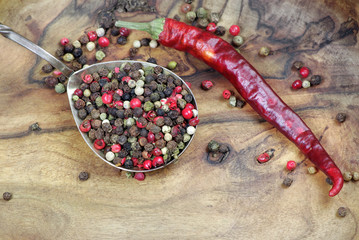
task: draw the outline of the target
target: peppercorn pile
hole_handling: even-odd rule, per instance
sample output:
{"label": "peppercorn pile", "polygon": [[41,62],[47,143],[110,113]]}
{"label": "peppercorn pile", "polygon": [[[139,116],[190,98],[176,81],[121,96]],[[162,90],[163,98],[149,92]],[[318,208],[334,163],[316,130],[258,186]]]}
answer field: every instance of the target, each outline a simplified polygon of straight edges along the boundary
{"label": "peppercorn pile", "polygon": [[[102,152],[103,156],[111,165],[128,169],[147,170],[161,166],[177,158],[189,142],[196,130],[196,126],[199,122],[198,115],[193,96],[184,83],[179,79],[169,74],[161,67],[136,62],[134,63],[124,63],[120,66],[113,69],[102,68],[99,72],[83,75],[83,82],[74,92],[72,98],[74,106],[78,111],[79,118],[84,120],[79,128],[83,132],[88,134],[89,139],[93,141],[94,147]],[[137,177],[142,180],[142,175]]]}
{"label": "peppercorn pile", "polygon": [[302,80],[295,80],[292,84],[292,88],[296,90],[302,88],[308,88],[312,86],[315,86],[320,84],[322,80],[322,77],[319,75],[312,75],[308,81],[307,79],[311,72],[308,67],[304,66],[304,63],[300,61],[295,61],[292,66],[292,69],[298,72],[301,79]]}

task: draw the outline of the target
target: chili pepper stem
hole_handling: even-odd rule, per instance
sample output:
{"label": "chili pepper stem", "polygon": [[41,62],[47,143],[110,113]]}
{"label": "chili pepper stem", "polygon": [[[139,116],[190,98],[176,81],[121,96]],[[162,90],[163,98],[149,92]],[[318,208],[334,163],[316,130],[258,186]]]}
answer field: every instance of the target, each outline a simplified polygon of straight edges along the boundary
{"label": "chili pepper stem", "polygon": [[118,20],[115,24],[116,27],[126,27],[126,28],[138,30],[143,31],[150,33],[152,38],[158,40],[159,38],[160,33],[163,31],[163,27],[165,22],[165,18],[158,18],[160,19],[156,19],[150,22],[141,23],[139,22],[129,22]]}

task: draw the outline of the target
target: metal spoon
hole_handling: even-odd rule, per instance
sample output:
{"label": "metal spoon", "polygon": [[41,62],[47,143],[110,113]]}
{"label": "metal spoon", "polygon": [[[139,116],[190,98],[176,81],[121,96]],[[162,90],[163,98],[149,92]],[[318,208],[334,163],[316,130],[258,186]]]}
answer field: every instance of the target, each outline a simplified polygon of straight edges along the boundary
{"label": "metal spoon", "polygon": [[[64,76],[68,77],[67,90],[67,94],[74,120],[81,135],[87,144],[97,156],[110,165],[116,168],[127,171],[132,172],[148,172],[163,168],[168,165],[175,161],[175,159],[172,159],[165,164],[156,168],[151,169],[147,170],[142,170],[129,169],[114,165],[113,163],[106,160],[102,152],[94,148],[92,143],[87,134],[80,131],[79,127],[83,121],[78,116],[77,111],[74,107],[72,96],[74,92],[79,86],[83,81],[81,76],[83,76],[87,74],[91,74],[98,71],[104,67],[108,69],[113,69],[116,67],[120,67],[122,64],[127,63],[134,64],[132,63],[140,62],[144,67],[148,66],[153,67],[159,66],[158,65],[146,62],[123,60],[113,61],[98,63],[82,69],[75,72],[59,60],[40,47],[24,37],[19,34],[15,32],[9,27],[0,23],[0,34],[9,39],[15,42],[28,49],[51,64],[52,66],[61,71]],[[169,74],[177,79],[181,80],[184,85],[187,86],[187,90],[194,96],[192,92],[185,82],[178,76],[174,73],[165,68],[162,67],[165,74]],[[178,156],[182,155],[182,154],[187,148],[193,140],[194,134],[185,147]],[[193,97],[196,109],[197,105],[195,98]]]}

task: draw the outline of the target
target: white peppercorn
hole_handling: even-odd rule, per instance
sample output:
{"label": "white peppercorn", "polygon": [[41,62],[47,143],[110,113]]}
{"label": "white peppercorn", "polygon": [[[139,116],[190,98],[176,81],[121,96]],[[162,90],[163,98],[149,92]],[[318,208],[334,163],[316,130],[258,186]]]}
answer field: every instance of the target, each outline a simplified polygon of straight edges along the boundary
{"label": "white peppercorn", "polygon": [[196,129],[195,127],[191,126],[190,125],[187,129],[187,134],[192,135],[195,133]]}
{"label": "white peppercorn", "polygon": [[105,35],[105,29],[103,28],[98,28],[97,30],[96,28],[96,33],[98,37],[101,37]]}
{"label": "white peppercorn", "polygon": [[135,40],[133,43],[133,47],[136,48],[140,48],[141,46],[141,42],[139,40]]}
{"label": "white peppercorn", "polygon": [[302,83],[302,87],[305,88],[309,88],[311,86],[309,81],[308,80],[304,80]]}
{"label": "white peppercorn", "polygon": [[111,161],[113,161],[115,157],[115,155],[112,151],[108,151],[110,152],[107,152],[105,156],[106,158],[106,160]]}
{"label": "white peppercorn", "polygon": [[171,127],[170,126],[164,125],[162,128],[162,132],[165,133],[170,133],[171,131]]}
{"label": "white peppercorn", "polygon": [[94,42],[88,42],[86,45],[87,50],[91,52],[92,51],[96,48],[94,47],[96,47]]}
{"label": "white peppercorn", "polygon": [[127,100],[123,102],[123,105],[124,109],[129,109],[130,107],[130,101],[127,101]]}
{"label": "white peppercorn", "polygon": [[151,40],[149,44],[150,47],[152,48],[156,48],[158,46],[158,42],[155,40]]}
{"label": "white peppercorn", "polygon": [[128,86],[131,88],[135,88],[136,86],[136,81],[132,79],[128,81]]}
{"label": "white peppercorn", "polygon": [[170,133],[166,133],[164,136],[164,140],[168,142],[172,140],[172,135]]}
{"label": "white peppercorn", "polygon": [[136,87],[135,90],[135,94],[138,96],[142,95],[144,92],[144,88],[140,87]]}

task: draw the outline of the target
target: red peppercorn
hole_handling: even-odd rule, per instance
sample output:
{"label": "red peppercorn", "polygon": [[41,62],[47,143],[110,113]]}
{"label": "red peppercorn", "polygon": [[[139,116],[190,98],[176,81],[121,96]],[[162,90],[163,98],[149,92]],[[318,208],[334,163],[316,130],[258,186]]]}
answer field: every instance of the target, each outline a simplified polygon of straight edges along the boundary
{"label": "red peppercorn", "polygon": [[177,102],[173,101],[171,101],[169,105],[169,107],[171,110],[175,110],[177,107]]}
{"label": "red peppercorn", "polygon": [[149,169],[153,168],[152,167],[152,161],[150,160],[145,160],[143,163],[143,168],[148,170]]}
{"label": "red peppercorn", "polygon": [[224,90],[222,94],[224,99],[229,99],[231,95],[231,92],[228,90]]}
{"label": "red peppercorn", "polygon": [[154,158],[152,162],[153,166],[153,167],[157,167],[162,165],[164,164],[164,160],[162,156],[158,156]]}
{"label": "red peppercorn", "polygon": [[77,89],[74,91],[74,95],[76,95],[81,98],[83,95],[83,91],[81,89]]}
{"label": "red peppercorn", "polygon": [[197,117],[193,118],[189,120],[189,124],[190,126],[194,126],[198,125],[199,121],[199,119],[200,118]]}
{"label": "red peppercorn", "polygon": [[157,122],[159,119],[162,120],[165,118],[163,116],[158,116],[154,118],[153,123],[157,125]]}
{"label": "red peppercorn", "polygon": [[82,78],[85,83],[90,84],[93,80],[93,78],[91,74],[88,74],[86,75]]}
{"label": "red peppercorn", "polygon": [[181,6],[181,11],[186,14],[187,12],[191,11],[192,7],[192,5],[190,4],[186,4],[186,3]]}
{"label": "red peppercorn", "polygon": [[107,93],[104,93],[102,96],[102,102],[105,104],[109,104],[111,103],[113,98],[111,94]]}
{"label": "red peppercorn", "polygon": [[175,86],[174,92],[176,93],[180,93],[182,91],[182,87],[181,86],[177,86],[176,88]]}
{"label": "red peppercorn", "polygon": [[295,161],[291,160],[287,162],[286,168],[290,171],[294,170],[295,169],[297,164],[296,163]]}
{"label": "red peppercorn", "polygon": [[87,33],[89,40],[93,42],[94,41],[96,41],[97,37],[97,35],[95,31],[90,31]]}
{"label": "red peppercorn", "polygon": [[123,106],[123,102],[119,100],[119,101],[114,102],[114,107],[119,108],[117,107],[122,107]]}
{"label": "red peppercorn", "polygon": [[157,116],[155,111],[152,110],[147,113],[145,118],[149,121],[153,121],[156,116]]}
{"label": "red peppercorn", "polygon": [[189,108],[187,109],[193,110],[194,109],[194,105],[190,103],[187,103],[185,106],[185,108]]}
{"label": "red peppercorn", "polygon": [[137,107],[141,107],[141,101],[137,98],[133,98],[130,102],[130,107],[133,109]]}
{"label": "red peppercorn", "polygon": [[124,82],[129,82],[127,81],[131,80],[131,77],[127,76],[124,76],[124,78],[123,76],[121,80]]}
{"label": "red peppercorn", "polygon": [[300,68],[299,72],[301,77],[303,78],[307,78],[310,72],[308,68],[307,67],[303,67],[301,68]]}
{"label": "red peppercorn", "polygon": [[127,28],[123,27],[122,26],[119,30],[121,36],[127,37],[130,33],[130,30]]}
{"label": "red peppercorn", "polygon": [[65,46],[66,45],[69,43],[69,39],[67,38],[62,38],[60,41],[61,45]]}
{"label": "red peppercorn", "polygon": [[191,88],[192,84],[189,82],[185,82],[188,87]]}
{"label": "red peppercorn", "polygon": [[149,132],[147,136],[147,139],[148,143],[153,143],[155,140],[155,136],[153,132]]}
{"label": "red peppercorn", "polygon": [[131,158],[132,162],[133,162],[133,166],[137,166],[138,164],[138,159],[136,158]]}
{"label": "red peppercorn", "polygon": [[98,43],[100,47],[105,47],[109,46],[110,43],[108,38],[106,37],[101,37],[98,39]]}
{"label": "red peppercorn", "polygon": [[191,119],[193,115],[193,113],[191,109],[187,108],[186,108],[182,110],[182,116],[186,119]]}
{"label": "red peppercorn", "polygon": [[264,153],[260,154],[257,158],[257,161],[261,163],[264,163],[270,160],[270,157],[268,153]]}
{"label": "red peppercorn", "polygon": [[141,172],[136,172],[134,178],[139,181],[143,181],[145,178],[145,174]]}
{"label": "red peppercorn", "polygon": [[61,76],[62,74],[62,72],[57,70],[54,70],[53,73],[54,76],[57,77]]}
{"label": "red peppercorn", "polygon": [[125,156],[122,160],[121,158],[121,166],[124,165],[125,161],[126,161],[126,157]]}
{"label": "red peppercorn", "polygon": [[213,83],[209,80],[205,80],[203,81],[202,81],[201,85],[202,89],[206,90],[210,90],[213,86]]}
{"label": "red peppercorn", "polygon": [[111,146],[111,151],[115,153],[117,153],[121,151],[121,149],[122,149],[120,144],[115,144]]}
{"label": "red peppercorn", "polygon": [[106,145],[103,139],[97,139],[94,141],[94,145],[95,149],[99,150],[103,149]]}
{"label": "red peppercorn", "polygon": [[215,23],[211,22],[213,23],[209,23],[206,28],[207,31],[214,33],[217,27]]}
{"label": "red peppercorn", "polygon": [[118,89],[115,91],[118,95],[123,96],[123,90],[122,89]]}
{"label": "red peppercorn", "polygon": [[152,150],[152,154],[155,156],[160,156],[162,153],[162,151],[157,147]]}
{"label": "red peppercorn", "polygon": [[143,164],[139,164],[136,166],[140,169],[144,168],[143,167]]}
{"label": "red peppercorn", "polygon": [[138,121],[136,121],[136,126],[139,128],[144,128],[148,125],[146,124],[148,123],[144,124]]}
{"label": "red peppercorn", "polygon": [[297,80],[292,83],[292,88],[295,89],[300,89],[302,86],[302,81],[301,80]]}
{"label": "red peppercorn", "polygon": [[233,36],[237,36],[240,32],[240,27],[237,25],[232,25],[229,29],[229,33]]}
{"label": "red peppercorn", "polygon": [[91,124],[89,120],[85,120],[81,123],[80,128],[79,126],[81,132],[85,132],[85,133],[89,132],[91,128]]}

